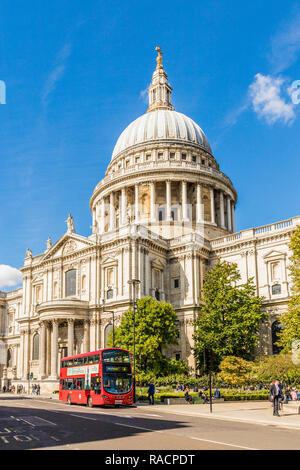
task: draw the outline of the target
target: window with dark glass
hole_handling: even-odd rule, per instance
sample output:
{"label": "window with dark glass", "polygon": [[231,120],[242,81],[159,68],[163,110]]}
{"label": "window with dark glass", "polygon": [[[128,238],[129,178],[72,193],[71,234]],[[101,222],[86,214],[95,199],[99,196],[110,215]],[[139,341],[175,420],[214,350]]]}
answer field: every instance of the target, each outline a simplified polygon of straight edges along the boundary
{"label": "window with dark glass", "polygon": [[34,335],[33,342],[33,346],[32,359],[34,360],[38,360],[39,358],[39,335],[38,333]]}
{"label": "window with dark glass", "polygon": [[76,295],[76,271],[75,269],[71,269],[65,273],[65,286],[66,296]]}
{"label": "window with dark glass", "polygon": [[174,288],[179,288],[179,279],[174,279]]}
{"label": "window with dark glass", "polygon": [[107,292],[107,299],[112,299],[113,297],[113,289],[108,289]]}
{"label": "window with dark glass", "polygon": [[276,284],[272,286],[272,294],[275,295],[280,294],[281,292],[281,286],[280,284]]}

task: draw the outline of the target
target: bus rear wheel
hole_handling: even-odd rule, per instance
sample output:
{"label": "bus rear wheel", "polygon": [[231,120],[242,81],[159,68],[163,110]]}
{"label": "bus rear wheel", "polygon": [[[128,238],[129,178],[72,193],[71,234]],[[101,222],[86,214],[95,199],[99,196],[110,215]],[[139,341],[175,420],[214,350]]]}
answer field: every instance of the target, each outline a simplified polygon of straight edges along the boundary
{"label": "bus rear wheel", "polygon": [[72,404],[71,400],[71,396],[69,395],[68,394],[67,402],[70,406]]}
{"label": "bus rear wheel", "polygon": [[87,401],[87,406],[91,408],[93,407],[92,400],[91,396],[88,396]]}

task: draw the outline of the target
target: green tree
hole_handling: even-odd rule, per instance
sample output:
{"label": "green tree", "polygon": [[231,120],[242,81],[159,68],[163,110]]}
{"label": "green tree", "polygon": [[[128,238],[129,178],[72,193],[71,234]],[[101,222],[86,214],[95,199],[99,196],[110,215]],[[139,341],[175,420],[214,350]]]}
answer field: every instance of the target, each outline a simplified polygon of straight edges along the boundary
{"label": "green tree", "polygon": [[291,264],[289,267],[291,279],[291,292],[292,294],[289,302],[287,311],[282,314],[280,318],[280,321],[283,327],[279,334],[279,338],[277,345],[281,347],[283,352],[291,352],[293,341],[300,340],[300,226],[298,226],[291,238],[290,243],[290,247],[292,254],[290,258]]}
{"label": "green tree", "polygon": [[[172,305],[166,302],[160,302],[150,297],[146,297],[137,301],[137,307],[135,317],[135,346],[136,368],[137,373],[143,371],[152,372],[156,375],[160,373],[168,373],[169,366],[173,367],[169,360],[164,356],[163,351],[168,345],[177,344],[177,340],[178,334],[176,326],[176,322],[177,318],[176,313]],[[123,316],[119,327],[115,329],[115,346],[127,348],[133,354],[133,310],[129,309]],[[112,332],[107,340],[110,347],[112,344]]]}
{"label": "green tree", "polygon": [[214,268],[208,271],[203,287],[202,298],[204,303],[201,313],[195,323],[195,333],[194,337],[195,343],[194,349],[199,369],[203,372],[207,372],[207,351],[213,351],[213,367],[216,371],[219,364],[226,356],[236,356],[248,360],[252,358],[259,336],[259,329],[261,322],[267,318],[267,313],[263,312],[261,307],[262,299],[256,295],[253,280],[248,280],[245,284],[240,283],[241,277],[236,264],[219,261]]}
{"label": "green tree", "polygon": [[253,369],[253,363],[241,358],[233,356],[228,356],[222,360],[219,366],[220,372],[217,376],[218,380],[222,381],[223,383],[228,384],[234,386],[239,386],[246,385],[251,383],[251,373]]}
{"label": "green tree", "polygon": [[261,382],[266,384],[270,384],[274,380],[277,378],[281,381],[284,381],[290,384],[300,384],[300,364],[294,364],[290,354],[281,353],[275,356],[263,357],[258,360],[255,364],[255,370],[256,382]]}

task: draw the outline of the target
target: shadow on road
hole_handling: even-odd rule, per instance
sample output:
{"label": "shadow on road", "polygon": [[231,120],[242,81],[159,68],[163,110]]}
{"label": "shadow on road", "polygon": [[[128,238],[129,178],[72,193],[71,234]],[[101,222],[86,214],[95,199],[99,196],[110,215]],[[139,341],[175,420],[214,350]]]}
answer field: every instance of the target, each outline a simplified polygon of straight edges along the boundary
{"label": "shadow on road", "polygon": [[[44,407],[39,403],[27,397],[0,397],[0,450],[41,449],[45,447],[52,447],[79,444],[98,441],[100,443],[106,440],[128,438],[145,433],[151,433],[157,431],[177,430],[190,427],[179,420],[155,419],[133,416],[129,420],[125,415],[130,413],[131,408],[126,408],[126,412],[120,408],[114,409],[95,408],[86,410],[83,406],[73,405],[59,409],[45,409],[48,403],[51,407],[54,403],[45,401]],[[12,400],[20,402],[20,406],[11,406],[7,402]],[[24,401],[31,402],[33,406],[21,406]],[[172,449],[172,442],[170,438],[170,449]]]}

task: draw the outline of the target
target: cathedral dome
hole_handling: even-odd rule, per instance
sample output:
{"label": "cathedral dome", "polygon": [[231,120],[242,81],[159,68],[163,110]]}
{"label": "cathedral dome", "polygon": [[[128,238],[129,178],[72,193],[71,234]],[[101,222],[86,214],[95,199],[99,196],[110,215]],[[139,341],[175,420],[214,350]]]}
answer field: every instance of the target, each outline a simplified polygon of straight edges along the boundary
{"label": "cathedral dome", "polygon": [[113,150],[112,159],[124,151],[137,145],[146,144],[156,141],[177,141],[180,143],[190,143],[198,145],[207,152],[212,153],[209,143],[202,129],[190,118],[181,113],[175,111],[169,108],[163,108],[152,110],[141,116],[131,123],[121,134]]}

